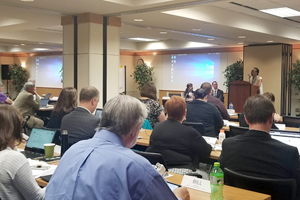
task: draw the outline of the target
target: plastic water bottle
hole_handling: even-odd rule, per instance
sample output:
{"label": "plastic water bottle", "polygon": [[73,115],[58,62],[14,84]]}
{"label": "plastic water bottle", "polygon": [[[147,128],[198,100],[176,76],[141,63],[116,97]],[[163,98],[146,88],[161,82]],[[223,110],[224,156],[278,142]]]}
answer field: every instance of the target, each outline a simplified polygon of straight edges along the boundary
{"label": "plastic water bottle", "polygon": [[214,164],[214,168],[211,170],[210,175],[211,194],[210,197],[211,200],[223,200],[223,193],[224,179],[224,175],[223,171],[220,167],[220,163],[219,162],[215,162]]}
{"label": "plastic water bottle", "polygon": [[169,97],[169,93],[168,90],[166,96]]}
{"label": "plastic water bottle", "polygon": [[233,104],[231,102],[229,105],[229,109],[233,109]]}
{"label": "plastic water bottle", "polygon": [[226,137],[224,130],[220,130],[219,137],[219,143],[222,144],[222,143]]}

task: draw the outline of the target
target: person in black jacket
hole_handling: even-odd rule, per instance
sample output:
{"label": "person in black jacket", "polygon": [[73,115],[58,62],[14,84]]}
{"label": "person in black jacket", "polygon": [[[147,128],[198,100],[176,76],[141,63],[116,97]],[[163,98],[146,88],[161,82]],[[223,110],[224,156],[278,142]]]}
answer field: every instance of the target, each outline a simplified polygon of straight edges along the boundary
{"label": "person in black jacket", "polygon": [[273,121],[275,110],[274,106],[271,101],[262,95],[257,95],[249,98],[244,104],[245,118],[249,125],[249,129],[245,134],[225,139],[222,144],[222,152],[219,158],[222,168],[227,168],[242,174],[263,178],[284,179],[296,179],[298,195],[299,198],[300,184],[300,170],[299,153],[297,148],[283,143],[277,140],[271,138],[270,131]]}
{"label": "person in black jacket", "polygon": [[150,137],[150,142],[149,146],[146,151],[151,152],[161,153],[165,159],[167,164],[168,168],[185,168],[190,170],[195,171],[196,169],[193,164],[194,160],[196,157],[200,159],[209,157],[212,148],[203,138],[200,133],[191,127],[186,126],[182,124],[182,122],[186,115],[186,104],[183,98],[177,96],[173,96],[165,103],[165,108],[168,114],[168,118],[166,121],[159,123],[155,126],[153,131]]}
{"label": "person in black jacket", "polygon": [[206,136],[217,137],[220,129],[223,127],[223,120],[221,115],[217,108],[213,104],[207,103],[207,95],[208,95],[206,90],[201,88],[202,89],[197,89],[194,94],[195,94],[195,100],[187,103],[187,112],[186,121],[189,122],[199,122],[203,123],[205,131],[205,134],[201,134]]}
{"label": "person in black jacket", "polygon": [[50,117],[50,119],[47,125],[47,128],[52,128],[59,129],[61,125],[62,118],[67,114],[73,111],[77,106],[77,91],[75,88],[71,87],[65,87],[61,92],[55,105]]}

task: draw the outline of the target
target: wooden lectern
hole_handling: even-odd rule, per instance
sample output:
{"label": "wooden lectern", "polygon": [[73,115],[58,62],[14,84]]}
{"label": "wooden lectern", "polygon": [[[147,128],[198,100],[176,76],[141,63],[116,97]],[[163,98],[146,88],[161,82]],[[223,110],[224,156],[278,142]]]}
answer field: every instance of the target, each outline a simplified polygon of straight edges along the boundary
{"label": "wooden lectern", "polygon": [[244,81],[234,81],[229,83],[228,106],[229,108],[229,104],[232,103],[234,107],[236,113],[240,113],[244,112],[243,110],[243,106],[246,100],[251,96],[253,96],[257,94],[259,90],[259,87],[253,85],[248,82]]}

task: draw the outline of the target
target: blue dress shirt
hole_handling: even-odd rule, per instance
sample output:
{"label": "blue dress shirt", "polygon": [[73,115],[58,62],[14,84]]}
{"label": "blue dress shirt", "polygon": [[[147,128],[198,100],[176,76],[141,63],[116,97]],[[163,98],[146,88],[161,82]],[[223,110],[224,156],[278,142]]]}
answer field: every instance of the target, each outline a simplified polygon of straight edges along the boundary
{"label": "blue dress shirt", "polygon": [[107,200],[167,200],[177,200],[177,199],[164,180],[147,160],[133,152],[132,150],[125,147],[120,137],[113,133],[105,130],[99,130],[91,139],[78,142],[69,149],[64,155],[59,164],[46,189],[46,199],[53,200],[92,200],[96,199]]}

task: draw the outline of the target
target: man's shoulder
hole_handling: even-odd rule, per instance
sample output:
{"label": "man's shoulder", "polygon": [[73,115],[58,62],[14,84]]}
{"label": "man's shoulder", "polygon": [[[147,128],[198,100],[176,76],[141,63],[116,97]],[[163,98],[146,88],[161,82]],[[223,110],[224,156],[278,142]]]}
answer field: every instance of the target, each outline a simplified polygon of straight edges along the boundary
{"label": "man's shoulder", "polygon": [[221,103],[223,105],[222,101],[218,98],[213,96],[209,95],[207,99],[207,102],[214,104],[220,105]]}

